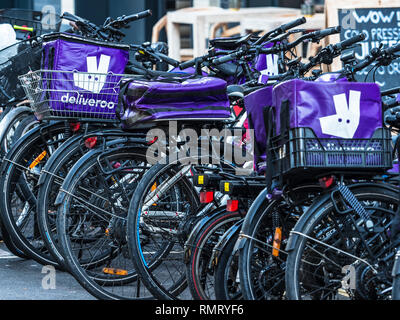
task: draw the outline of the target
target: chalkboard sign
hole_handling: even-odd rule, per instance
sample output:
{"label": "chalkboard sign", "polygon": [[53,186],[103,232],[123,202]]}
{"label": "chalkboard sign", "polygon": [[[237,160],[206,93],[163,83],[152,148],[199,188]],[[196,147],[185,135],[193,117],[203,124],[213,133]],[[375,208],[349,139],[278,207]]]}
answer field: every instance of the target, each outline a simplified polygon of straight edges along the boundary
{"label": "chalkboard sign", "polygon": [[[358,8],[356,9],[338,9],[338,21],[342,28],[340,36],[340,40],[345,40],[361,32],[365,33],[366,39],[362,42],[360,46],[354,49],[357,59],[362,59],[369,53],[372,48],[379,47],[380,43],[386,47],[396,45],[400,40],[400,8]],[[375,73],[373,69],[369,74],[370,66],[357,74],[356,79],[359,81],[364,81],[367,75],[367,81],[372,82],[375,78],[375,82],[385,89],[392,88],[396,86],[400,86],[400,59],[396,59],[390,66],[377,68]]]}

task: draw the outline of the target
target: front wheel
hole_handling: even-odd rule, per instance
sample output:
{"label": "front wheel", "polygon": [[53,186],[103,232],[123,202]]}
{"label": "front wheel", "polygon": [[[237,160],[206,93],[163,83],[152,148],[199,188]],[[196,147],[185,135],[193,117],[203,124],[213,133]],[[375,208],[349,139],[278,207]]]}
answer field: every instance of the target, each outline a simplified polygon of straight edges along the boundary
{"label": "front wheel", "polygon": [[237,222],[242,219],[242,214],[238,212],[232,212],[226,211],[224,208],[212,216],[204,219],[205,221],[201,229],[196,231],[197,233],[194,239],[191,243],[190,256],[187,262],[186,270],[189,287],[193,298],[197,300],[206,300],[215,299],[217,287],[220,283],[214,282],[214,272],[211,261],[213,254],[213,250],[226,231]]}
{"label": "front wheel", "polygon": [[185,269],[183,258],[184,244],[187,237],[185,230],[195,220],[199,205],[198,196],[188,177],[190,166],[181,166],[174,164],[163,165],[157,163],[144,175],[130,202],[128,217],[128,245],[138,272],[149,291],[158,299],[174,299],[180,297],[184,299],[191,296],[181,295],[187,287]]}

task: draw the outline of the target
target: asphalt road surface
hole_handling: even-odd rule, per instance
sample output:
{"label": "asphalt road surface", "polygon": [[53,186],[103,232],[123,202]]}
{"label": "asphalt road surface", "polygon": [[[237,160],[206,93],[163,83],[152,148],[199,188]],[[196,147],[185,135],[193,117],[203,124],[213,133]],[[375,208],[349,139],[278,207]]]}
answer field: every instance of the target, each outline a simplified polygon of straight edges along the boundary
{"label": "asphalt road surface", "polygon": [[[6,248],[4,244],[0,241],[0,300],[91,300],[96,299],[80,286],[80,285],[69,273],[58,271],[53,272],[32,260],[22,259],[11,254]],[[48,278],[52,272],[55,276],[51,280]]]}

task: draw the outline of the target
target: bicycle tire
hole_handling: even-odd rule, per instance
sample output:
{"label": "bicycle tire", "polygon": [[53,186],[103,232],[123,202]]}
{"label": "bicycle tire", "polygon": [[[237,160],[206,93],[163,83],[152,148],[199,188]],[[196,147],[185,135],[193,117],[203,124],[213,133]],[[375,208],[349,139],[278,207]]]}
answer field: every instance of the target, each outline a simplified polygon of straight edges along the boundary
{"label": "bicycle tire", "polygon": [[[38,222],[39,230],[47,248],[59,265],[66,268],[62,251],[57,239],[56,218],[57,208],[55,204],[60,188],[69,171],[78,160],[87,152],[98,149],[97,146],[91,149],[87,149],[82,140],[82,135],[79,134],[72,137],[59,147],[46,164],[42,171],[39,181],[38,201],[37,208]],[[120,143],[126,143],[126,139],[117,139],[114,136],[113,140],[107,143],[107,148]],[[107,129],[95,127],[90,129],[92,134],[97,132],[101,135],[107,135]],[[110,130],[114,133],[116,131]]]}
{"label": "bicycle tire", "polygon": [[39,179],[39,189],[37,199],[37,213],[38,225],[41,236],[47,248],[61,269],[66,269],[64,258],[59,247],[57,237],[55,218],[51,219],[49,215],[52,212],[56,213],[58,211],[54,207],[55,199],[50,198],[50,194],[56,197],[63,180],[59,172],[61,167],[68,161],[72,154],[76,154],[77,144],[79,149],[79,140],[81,139],[81,135],[76,135],[67,140],[61,145],[47,162]]}
{"label": "bicycle tire", "polygon": [[[52,151],[48,147],[46,138],[51,140],[56,139],[53,147],[57,147],[60,142],[64,141],[62,137],[65,131],[65,124],[60,122],[54,123],[37,127],[32,130],[16,143],[7,154],[2,164],[1,169],[2,175],[0,179],[0,183],[3,187],[4,192],[0,195],[0,213],[3,225],[9,234],[12,241],[24,254],[38,262],[45,265],[59,266],[42,244],[40,237],[37,231],[35,207],[36,205],[36,197],[34,191],[40,170],[36,167],[27,175],[23,172],[28,170],[29,163],[45,150],[47,155],[50,155]],[[21,204],[25,203],[22,213],[17,213],[17,207],[10,202],[20,200]],[[46,155],[37,163],[41,166],[46,160]]]}
{"label": "bicycle tire", "polygon": [[[331,198],[331,192],[323,196],[298,221],[290,240],[290,251],[287,259],[286,284],[287,297],[292,300],[315,299],[369,299],[373,297],[387,299],[389,291],[379,286],[389,279],[377,279],[373,274],[373,260],[370,256],[369,250],[383,258],[388,255],[392,257],[389,261],[392,261],[395,253],[390,243],[386,229],[390,227],[391,220],[398,204],[398,190],[391,186],[379,183],[349,185],[349,187],[356,198],[363,203],[378,229],[369,233],[364,229],[357,229],[354,224],[354,220],[358,224],[354,210],[342,215],[334,209],[333,201],[338,204],[338,200]],[[355,283],[344,286],[342,279],[349,279]],[[327,279],[321,275],[322,270],[330,270]],[[332,245],[331,240],[335,242],[333,248],[327,247],[325,243]],[[391,286],[391,278],[385,286]],[[379,266],[375,268],[385,268],[390,266]],[[373,290],[382,289],[381,293]],[[366,240],[360,240],[363,235]],[[348,269],[351,273],[346,276]],[[385,240],[389,247],[384,245]],[[325,259],[318,258],[322,255]],[[365,260],[360,260],[360,255]],[[377,270],[382,274],[382,269]],[[375,251],[381,249],[380,253]],[[337,247],[340,245],[347,247]]]}
{"label": "bicycle tire", "polygon": [[[188,283],[192,296],[196,300],[210,300],[215,299],[214,287],[217,286],[214,282],[214,270],[210,269],[210,260],[214,247],[218,242],[221,236],[234,224],[242,218],[242,214],[238,212],[228,212],[223,209],[209,217],[205,218],[206,220],[203,224],[201,229],[197,230],[192,246],[190,257],[187,262],[186,275]],[[207,275],[208,274],[209,279],[207,282]]]}
{"label": "bicycle tire", "polygon": [[[241,231],[242,235],[239,247],[239,266],[240,284],[243,296],[245,300],[259,300],[268,299],[279,300],[284,298],[285,279],[284,274],[286,256],[285,247],[289,232],[297,220],[292,221],[291,217],[296,211],[296,220],[301,213],[301,209],[294,210],[297,206],[304,207],[306,203],[311,203],[314,195],[318,195],[321,191],[320,186],[311,185],[297,187],[291,190],[288,194],[292,199],[291,206],[287,206],[284,198],[272,201],[268,201],[266,198],[267,189],[262,191],[248,211],[243,223]],[[272,243],[274,235],[272,216],[275,211],[280,217],[280,222],[282,229],[281,249],[283,250],[276,257],[272,255]]]}
{"label": "bicycle tire", "polygon": [[392,272],[393,281],[392,284],[392,300],[400,300],[400,252],[399,250],[396,254]]}
{"label": "bicycle tire", "polygon": [[[143,287],[130,258],[124,256],[124,247],[114,249],[108,245],[120,240],[120,245],[125,246],[123,232],[123,215],[120,219],[113,215],[107,215],[100,205],[104,203],[103,207],[108,208],[104,199],[110,202],[115,201],[102,194],[99,189],[90,179],[90,184],[93,185],[93,192],[97,190],[101,194],[101,198],[91,193],[87,190],[81,188],[80,182],[89,181],[89,175],[95,177],[96,167],[98,163],[98,157],[102,151],[94,150],[85,154],[70,170],[62,185],[56,204],[59,206],[56,221],[59,242],[67,269],[86,290],[98,299],[116,300],[127,299],[148,299],[153,296]],[[83,192],[87,192],[87,197],[94,197],[94,199],[85,198],[90,213],[85,218],[85,224],[96,223],[95,217],[102,213],[103,228],[98,222],[99,230],[96,235],[99,242],[105,239],[105,245],[102,252],[100,246],[97,250],[95,244],[87,243],[88,247],[80,254],[79,238],[70,232],[74,231],[77,235],[78,226],[71,224],[70,214],[79,214],[71,210],[75,203],[80,203],[84,209]],[[105,162],[118,159],[135,159],[140,162],[145,160],[145,149],[141,147],[132,147],[128,148],[116,148],[115,152],[107,151],[108,157]],[[126,274],[121,276],[104,273],[104,267],[108,261],[115,263],[112,268],[117,264],[119,270],[126,270]],[[110,223],[123,233],[119,235],[113,232],[107,233],[107,227]],[[92,247],[95,253],[99,254],[93,258],[89,255]],[[94,200],[101,201],[96,209]],[[91,260],[84,260],[87,255]],[[122,205],[121,212],[126,209]],[[111,182],[112,176],[107,178]],[[122,222],[118,228],[118,221]],[[90,200],[94,204],[89,204]],[[83,239],[85,234],[83,229]],[[129,289],[128,293],[124,292]]]}
{"label": "bicycle tire", "polygon": [[224,236],[226,238],[222,248],[217,248],[214,250],[221,250],[217,257],[217,262],[214,269],[215,296],[216,300],[242,300],[243,296],[240,283],[240,278],[238,277],[239,267],[239,253],[237,245],[237,241],[239,236],[241,226],[244,220],[242,219],[228,230]]}
{"label": "bicycle tire", "polygon": [[8,112],[4,114],[0,122],[0,126],[1,130],[0,135],[0,161],[10,149],[11,147],[17,140],[14,136],[16,131],[20,124],[24,119],[32,114],[31,110],[27,108],[23,109],[12,109],[10,108]]}
{"label": "bicycle tire", "polygon": [[[147,245],[145,250],[145,243],[156,236],[162,237],[162,235],[146,231],[146,234],[139,235],[138,227],[141,217],[143,198],[152,187],[156,181],[161,186],[161,182],[165,173],[169,177],[179,176],[179,189],[174,189],[176,193],[182,191],[182,201],[175,201],[172,211],[180,212],[178,208],[182,209],[183,205],[187,206],[183,219],[194,217],[199,207],[199,200],[198,195],[193,186],[184,174],[178,173],[180,170],[178,165],[174,164],[155,164],[150,169],[143,177],[138,187],[133,196],[129,206],[128,221],[128,244],[137,270],[149,291],[158,299],[177,299],[180,294],[185,294],[186,282],[186,277],[184,271],[184,262],[179,252],[183,251],[184,242],[186,241],[187,235],[178,238],[178,229],[175,229],[179,219],[175,221],[173,217],[166,217],[167,224],[170,223],[170,227],[164,228],[162,223],[156,220],[150,221],[150,224],[154,224],[157,229],[159,226],[162,233],[164,229],[170,229],[170,232],[167,231],[166,237],[172,236],[170,242],[174,244],[175,249],[173,253],[176,257],[169,260],[168,255],[164,257],[155,250],[152,245]],[[174,274],[169,273],[170,276],[167,282],[163,283],[163,275],[159,272],[165,268],[168,270],[168,265],[173,261],[178,265],[173,265]],[[164,245],[170,241],[166,239],[160,242]],[[154,265],[154,261],[161,261],[161,264]],[[173,228],[177,233],[176,237],[173,234]],[[147,219],[152,219],[149,215]],[[146,261],[145,254],[148,261]]]}
{"label": "bicycle tire", "polygon": [[23,135],[36,126],[40,124],[40,123],[36,118],[34,115],[27,115],[20,123],[17,127],[13,136],[13,143],[14,143],[23,136]]}

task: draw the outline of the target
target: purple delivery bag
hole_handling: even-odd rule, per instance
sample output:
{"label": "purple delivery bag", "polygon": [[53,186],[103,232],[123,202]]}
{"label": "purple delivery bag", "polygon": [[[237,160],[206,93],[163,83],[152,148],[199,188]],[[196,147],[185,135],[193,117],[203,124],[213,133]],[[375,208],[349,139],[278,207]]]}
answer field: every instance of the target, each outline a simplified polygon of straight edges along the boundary
{"label": "purple delivery bag", "polygon": [[245,108],[248,116],[250,129],[254,130],[254,148],[254,160],[257,171],[260,171],[265,164],[266,158],[266,136],[267,132],[264,119],[265,109],[272,106],[272,93],[273,89],[272,86],[267,86],[259,89],[245,96],[244,101]]}
{"label": "purple delivery bag", "polygon": [[118,103],[118,98],[121,76],[124,72],[129,56],[129,46],[121,44],[111,43],[85,39],[72,35],[59,33],[50,35],[44,38],[42,65],[43,72],[42,86],[46,93],[48,102],[48,113],[43,112],[42,116],[74,118],[90,118],[115,119],[115,108]]}
{"label": "purple delivery bag", "polygon": [[374,170],[383,170],[392,166],[390,132],[383,126],[381,100],[379,86],[373,83],[359,83],[343,81],[331,82],[313,82],[296,79],[283,82],[275,86],[273,90],[273,104],[276,108],[272,121],[275,126],[275,138],[271,139],[272,143],[268,148],[273,155],[274,175],[292,174],[299,170],[307,170],[311,175],[317,171],[336,170],[356,170],[374,173]]}
{"label": "purple delivery bag", "polygon": [[149,81],[147,80],[128,80],[120,85],[125,87],[122,99],[124,111],[121,119],[125,127],[129,127],[137,123],[158,120],[187,119],[225,119],[230,117],[230,107],[228,97],[226,92],[227,82],[221,79],[210,77],[197,78],[190,77],[180,80],[174,80],[170,79]]}
{"label": "purple delivery bag", "polygon": [[377,128],[383,127],[381,100],[379,86],[374,83],[336,82],[314,82],[295,79],[280,83],[274,87],[273,94],[274,104],[276,107],[276,133],[280,134],[280,120],[281,106],[283,101],[289,101],[290,107],[288,111],[288,124],[290,128],[305,127],[311,128],[315,132],[316,136],[321,138],[336,137],[348,139],[357,138],[370,138]]}

